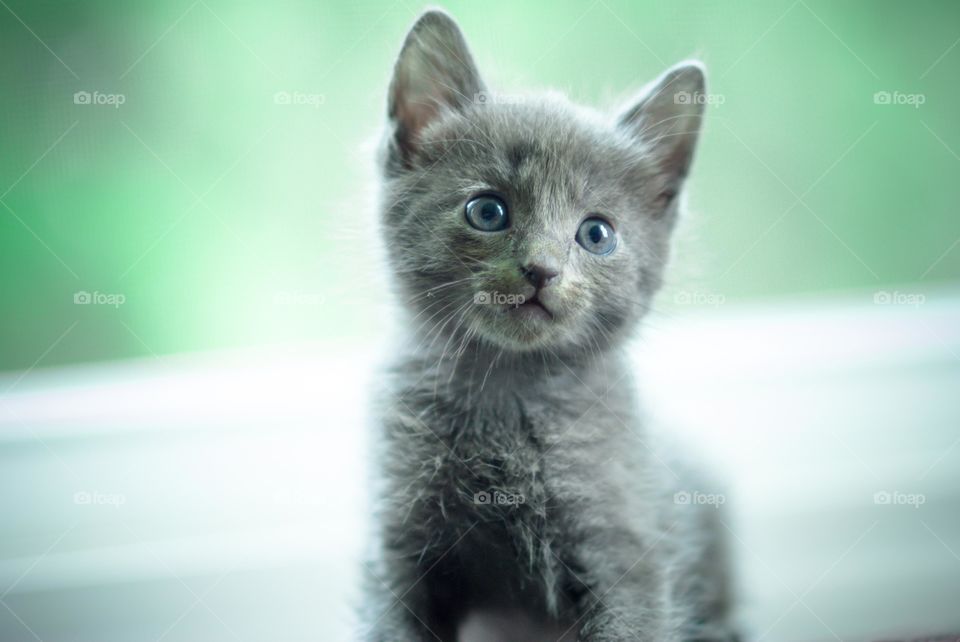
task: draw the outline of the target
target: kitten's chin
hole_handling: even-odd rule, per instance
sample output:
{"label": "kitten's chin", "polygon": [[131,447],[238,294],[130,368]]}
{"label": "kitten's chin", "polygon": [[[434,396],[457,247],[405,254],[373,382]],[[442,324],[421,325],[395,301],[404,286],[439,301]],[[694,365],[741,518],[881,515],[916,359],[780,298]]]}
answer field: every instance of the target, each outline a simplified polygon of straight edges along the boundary
{"label": "kitten's chin", "polygon": [[519,352],[531,351],[550,347],[562,343],[565,333],[563,320],[550,309],[541,302],[533,300],[514,306],[508,306],[490,310],[474,319],[472,324],[474,331],[487,342],[499,348]]}

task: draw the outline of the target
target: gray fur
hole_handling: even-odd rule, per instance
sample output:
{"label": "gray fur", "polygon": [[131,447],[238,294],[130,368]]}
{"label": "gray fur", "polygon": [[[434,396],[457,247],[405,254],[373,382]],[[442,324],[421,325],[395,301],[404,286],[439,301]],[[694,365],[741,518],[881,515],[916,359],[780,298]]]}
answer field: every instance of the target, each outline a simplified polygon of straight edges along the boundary
{"label": "gray fur", "polygon": [[[424,13],[406,39],[390,85],[387,132],[383,152],[382,227],[398,299],[403,303],[405,340],[386,375],[380,400],[377,462],[380,474],[378,532],[365,601],[365,639],[371,642],[435,640],[526,642],[542,639],[677,641],[729,639],[726,579],[714,508],[676,505],[674,491],[699,487],[673,477],[680,466],[667,463],[648,445],[629,364],[620,352],[659,287],[701,118],[701,101],[675,101],[675,93],[703,94],[703,70],[696,62],[676,66],[652,84],[623,113],[609,117],[571,105],[558,96],[478,101],[475,94],[486,91],[457,26],[446,13]],[[557,266],[561,275],[537,294],[554,317],[527,316],[503,305],[474,303],[479,292],[533,296],[536,290],[519,268],[532,262]],[[483,233],[466,224],[463,205],[475,194],[490,191],[503,195],[511,208],[512,228],[501,232]],[[591,255],[573,240],[580,221],[596,212],[610,220],[619,235],[619,247],[608,256]]]}

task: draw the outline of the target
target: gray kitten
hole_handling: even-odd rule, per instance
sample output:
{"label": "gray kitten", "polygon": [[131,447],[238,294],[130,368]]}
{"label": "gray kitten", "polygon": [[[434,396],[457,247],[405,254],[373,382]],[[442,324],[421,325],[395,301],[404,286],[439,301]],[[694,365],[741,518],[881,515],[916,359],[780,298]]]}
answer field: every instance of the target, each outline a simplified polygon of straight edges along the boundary
{"label": "gray kitten", "polygon": [[678,64],[649,86],[629,108],[613,118],[570,105],[559,97],[508,99],[487,92],[455,21],[440,11],[422,15],[405,40],[389,90],[388,130],[383,153],[382,226],[396,288],[406,314],[406,343],[387,374],[379,415],[378,464],[382,473],[375,558],[370,563],[364,615],[369,642],[434,640],[468,642],[731,640],[726,618],[728,593],[715,509],[675,501],[675,491],[699,486],[676,482],[675,470],[647,446],[629,365],[621,350],[660,285],[684,179],[688,172],[702,116],[704,73],[699,63]]}

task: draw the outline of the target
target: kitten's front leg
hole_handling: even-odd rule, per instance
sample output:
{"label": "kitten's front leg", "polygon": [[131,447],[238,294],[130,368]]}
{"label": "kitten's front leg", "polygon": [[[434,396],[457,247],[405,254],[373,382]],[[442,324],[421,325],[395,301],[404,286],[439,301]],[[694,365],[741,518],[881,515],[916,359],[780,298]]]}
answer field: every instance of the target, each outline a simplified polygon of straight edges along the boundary
{"label": "kitten's front leg", "polygon": [[360,624],[362,632],[360,639],[366,642],[424,642],[437,640],[439,634],[427,623],[430,618],[430,603],[426,583],[420,582],[414,566],[401,561],[393,560],[388,568],[374,573],[370,565],[365,580],[363,620]]}
{"label": "kitten's front leg", "polygon": [[[739,639],[722,610],[703,608],[706,604],[690,595],[677,594],[664,569],[654,563],[656,552],[636,544],[612,545],[608,538],[606,548],[595,544],[589,556],[592,560],[589,588],[583,599],[582,612],[583,616],[579,642],[735,642]],[[632,560],[622,551],[635,551],[638,557]],[[693,568],[681,572],[696,572]],[[670,575],[678,572],[675,568]]]}
{"label": "kitten's front leg", "polygon": [[590,589],[584,597],[582,606],[584,613],[578,642],[677,642],[669,630],[664,585],[658,571],[641,560],[596,565],[591,573]]}

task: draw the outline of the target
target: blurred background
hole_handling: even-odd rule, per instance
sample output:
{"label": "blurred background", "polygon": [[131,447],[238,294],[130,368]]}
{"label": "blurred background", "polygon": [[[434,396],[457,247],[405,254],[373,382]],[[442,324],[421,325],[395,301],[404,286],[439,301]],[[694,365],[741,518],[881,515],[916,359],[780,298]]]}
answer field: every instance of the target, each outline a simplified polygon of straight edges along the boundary
{"label": "blurred background", "polygon": [[[364,388],[390,326],[384,273],[377,259],[371,152],[383,118],[385,86],[403,35],[424,7],[406,0],[233,2],[198,0],[141,3],[0,0],[0,485],[0,640],[350,640],[352,608],[369,507],[365,497]],[[729,478],[730,535],[738,561],[745,624],[754,640],[855,640],[960,630],[960,387],[960,119],[960,5],[953,2],[639,2],[623,0],[521,2],[445,2],[462,26],[483,74],[494,91],[558,88],[585,104],[612,107],[677,60],[699,56],[710,68],[709,108],[670,277],[635,353],[657,424],[688,434]]]}

